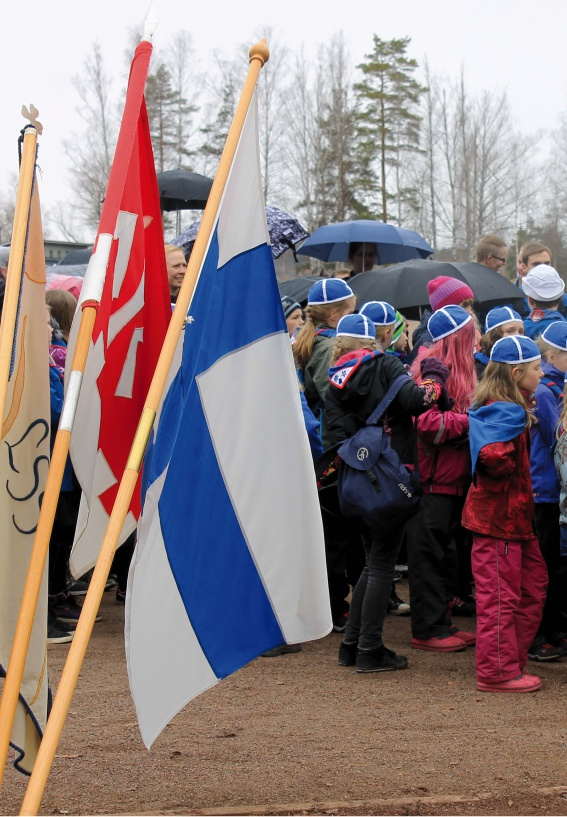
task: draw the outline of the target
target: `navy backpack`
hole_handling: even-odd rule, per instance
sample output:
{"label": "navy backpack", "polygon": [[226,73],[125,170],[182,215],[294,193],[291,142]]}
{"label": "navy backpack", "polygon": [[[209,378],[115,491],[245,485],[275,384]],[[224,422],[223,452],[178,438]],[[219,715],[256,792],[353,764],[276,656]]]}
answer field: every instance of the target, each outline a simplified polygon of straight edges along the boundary
{"label": "navy backpack", "polygon": [[422,497],[418,479],[400,460],[396,452],[391,448],[389,435],[377,424],[404,384],[411,379],[407,374],[402,374],[395,379],[382,400],[361,429],[338,448],[338,453],[342,461],[338,478],[338,496],[342,514],[346,517],[359,517],[373,533],[386,534],[393,525],[405,522],[419,511]]}

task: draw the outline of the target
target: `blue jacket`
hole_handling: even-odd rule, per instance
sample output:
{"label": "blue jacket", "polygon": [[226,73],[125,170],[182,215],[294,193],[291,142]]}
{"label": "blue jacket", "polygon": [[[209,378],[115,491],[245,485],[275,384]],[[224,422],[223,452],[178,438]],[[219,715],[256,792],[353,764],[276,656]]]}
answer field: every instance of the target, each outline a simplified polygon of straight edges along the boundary
{"label": "blue jacket", "polygon": [[524,321],[524,334],[535,341],[551,323],[558,321],[566,321],[565,317],[559,312],[555,310],[535,309],[530,314]]}
{"label": "blue jacket", "polygon": [[[515,309],[524,319],[529,316],[530,310],[527,298],[525,297],[512,304],[505,304]],[[559,310],[563,316],[567,316],[567,294],[564,294],[559,305]],[[514,284],[521,290],[522,278],[517,278]]]}
{"label": "blue jacket", "polygon": [[315,416],[309,407],[304,392],[300,390],[300,396],[302,405],[304,420],[313,458],[315,460],[324,453],[319,432],[319,423]]}
{"label": "blue jacket", "polygon": [[[52,453],[64,400],[64,393],[63,380],[58,367],[54,364],[50,364],[49,368],[50,386],[51,431],[50,448],[50,452]],[[67,459],[62,480],[61,491],[73,491],[72,467],[69,455]]]}
{"label": "blue jacket", "polygon": [[555,503],[559,501],[560,488],[554,459],[555,435],[562,403],[562,397],[556,394],[557,389],[553,389],[544,382],[548,378],[562,388],[565,375],[546,361],[542,361],[542,369],[548,377],[543,379],[538,386],[535,393],[537,404],[535,411],[538,422],[530,428],[531,445],[530,458],[530,466],[534,499],[535,503]]}

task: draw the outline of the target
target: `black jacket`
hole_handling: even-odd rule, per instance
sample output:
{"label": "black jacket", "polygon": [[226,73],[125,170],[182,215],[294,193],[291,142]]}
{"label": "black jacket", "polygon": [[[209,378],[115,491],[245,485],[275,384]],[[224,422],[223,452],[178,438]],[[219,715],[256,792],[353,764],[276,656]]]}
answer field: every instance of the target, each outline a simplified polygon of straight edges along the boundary
{"label": "black jacket", "polygon": [[[331,383],[325,396],[325,414],[328,445],[333,446],[352,436],[364,423],[385,395],[393,381],[401,374],[407,373],[399,358],[386,354],[382,354],[361,365],[341,389]],[[416,436],[411,416],[416,416],[431,408],[432,402],[431,395],[411,379],[401,389],[386,413],[385,424],[391,431],[391,446],[406,465],[416,463]]]}

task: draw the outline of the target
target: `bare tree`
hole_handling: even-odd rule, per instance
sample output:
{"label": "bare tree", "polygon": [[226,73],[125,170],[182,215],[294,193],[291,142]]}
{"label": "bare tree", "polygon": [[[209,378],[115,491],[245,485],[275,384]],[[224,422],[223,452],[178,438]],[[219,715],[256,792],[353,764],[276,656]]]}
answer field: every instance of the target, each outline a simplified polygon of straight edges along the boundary
{"label": "bare tree", "polygon": [[354,181],[359,171],[354,152],[354,107],[349,56],[342,35],[335,35],[328,44],[319,48],[317,64],[314,68],[308,65],[303,53],[298,56],[285,109],[288,126],[285,151],[288,187],[295,191],[294,202],[298,208],[308,229],[312,230],[324,223],[345,220],[359,213],[360,205],[354,195]]}
{"label": "bare tree", "polygon": [[270,45],[270,57],[260,74],[258,85],[258,103],[260,148],[264,193],[265,200],[281,201],[283,193],[283,146],[288,125],[287,118],[281,115],[283,110],[288,88],[286,81],[289,57],[287,48],[279,43],[272,29],[263,30],[262,34]]}
{"label": "bare tree", "polygon": [[76,109],[84,124],[83,130],[64,143],[65,151],[70,163],[71,184],[76,197],[77,207],[86,226],[96,229],[98,226],[114,151],[117,131],[117,119],[111,100],[111,81],[105,71],[100,46],[96,43],[84,62],[82,74],[74,76],[72,82],[80,97],[80,104]]}
{"label": "bare tree", "polygon": [[453,257],[459,259],[470,258],[480,235],[493,232],[509,235],[516,227],[521,212],[525,210],[532,197],[533,189],[531,182],[535,141],[515,132],[512,126],[503,127],[502,123],[512,123],[512,118],[506,95],[493,92],[485,92],[475,97],[468,91],[463,71],[456,83],[443,82],[438,78],[428,76],[429,91],[425,98],[425,153],[428,165],[425,169],[430,193],[430,209],[435,218],[434,241],[448,245]]}
{"label": "bare tree", "polygon": [[186,31],[177,31],[168,46],[167,64],[169,71],[174,100],[172,108],[172,149],[173,167],[191,169],[191,160],[195,150],[191,148],[191,141],[197,132],[197,128],[194,122],[194,117],[198,110],[197,102],[201,80],[195,66],[191,35]]}

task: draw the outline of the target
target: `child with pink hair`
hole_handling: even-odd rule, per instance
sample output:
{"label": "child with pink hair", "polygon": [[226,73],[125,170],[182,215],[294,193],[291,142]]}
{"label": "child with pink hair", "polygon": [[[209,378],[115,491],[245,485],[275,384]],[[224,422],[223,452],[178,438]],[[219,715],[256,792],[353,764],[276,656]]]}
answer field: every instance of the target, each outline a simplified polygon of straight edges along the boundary
{"label": "child with pink hair", "polygon": [[428,330],[433,345],[420,348],[417,360],[412,364],[411,372],[417,383],[421,381],[420,369],[423,361],[430,357],[438,359],[451,371],[445,387],[451,400],[444,404],[440,401],[416,419],[418,442],[418,461],[424,496],[422,510],[408,524],[408,559],[411,602],[412,648],[440,652],[460,651],[475,643],[475,635],[453,626],[450,616],[450,602],[454,597],[457,584],[458,565],[457,540],[467,535],[460,526],[461,514],[470,480],[471,464],[468,437],[468,412],[477,380],[474,364],[475,323],[470,313],[458,305],[449,305],[436,311],[428,321]]}

